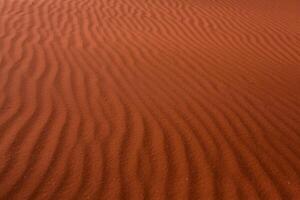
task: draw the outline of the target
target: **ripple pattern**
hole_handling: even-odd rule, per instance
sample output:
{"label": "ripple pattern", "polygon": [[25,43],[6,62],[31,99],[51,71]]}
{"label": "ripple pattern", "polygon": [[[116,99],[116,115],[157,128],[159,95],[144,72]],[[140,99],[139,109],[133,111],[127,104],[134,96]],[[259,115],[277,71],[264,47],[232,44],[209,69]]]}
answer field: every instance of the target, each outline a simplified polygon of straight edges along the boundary
{"label": "ripple pattern", "polygon": [[300,2],[296,0],[254,0],[250,1],[242,0],[164,0],[0,0],[0,200],[97,199],[103,200],[124,199],[170,199],[174,200],[195,199],[267,199],[271,200],[290,199],[300,199]]}

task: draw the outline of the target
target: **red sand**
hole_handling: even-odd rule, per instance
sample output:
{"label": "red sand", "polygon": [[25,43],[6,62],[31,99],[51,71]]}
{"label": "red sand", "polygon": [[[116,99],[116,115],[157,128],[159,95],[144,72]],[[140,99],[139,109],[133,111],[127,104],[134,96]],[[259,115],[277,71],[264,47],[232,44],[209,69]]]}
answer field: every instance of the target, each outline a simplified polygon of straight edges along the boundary
{"label": "red sand", "polygon": [[138,200],[145,199],[206,199],[300,199],[300,1],[296,0],[87,0],[0,0],[0,199],[18,200],[35,199],[134,199]]}

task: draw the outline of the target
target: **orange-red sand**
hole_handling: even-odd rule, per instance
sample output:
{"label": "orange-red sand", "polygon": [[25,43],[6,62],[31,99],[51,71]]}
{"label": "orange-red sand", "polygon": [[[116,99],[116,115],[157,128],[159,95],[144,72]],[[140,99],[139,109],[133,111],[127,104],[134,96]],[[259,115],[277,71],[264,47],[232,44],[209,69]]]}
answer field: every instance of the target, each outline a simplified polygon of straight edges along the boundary
{"label": "orange-red sand", "polygon": [[124,199],[135,200],[163,200],[262,199],[275,200],[300,199],[300,0],[0,0],[0,200],[40,200],[89,199],[112,200]]}

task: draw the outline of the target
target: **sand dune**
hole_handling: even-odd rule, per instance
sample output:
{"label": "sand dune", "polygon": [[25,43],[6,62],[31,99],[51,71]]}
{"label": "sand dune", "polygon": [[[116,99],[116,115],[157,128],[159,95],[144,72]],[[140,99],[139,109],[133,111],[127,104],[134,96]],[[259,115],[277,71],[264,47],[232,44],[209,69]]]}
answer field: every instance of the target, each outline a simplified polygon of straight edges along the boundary
{"label": "sand dune", "polygon": [[300,2],[296,0],[197,0],[143,0],[0,0],[0,199],[18,200],[33,199],[155,199],[271,199],[300,199]]}

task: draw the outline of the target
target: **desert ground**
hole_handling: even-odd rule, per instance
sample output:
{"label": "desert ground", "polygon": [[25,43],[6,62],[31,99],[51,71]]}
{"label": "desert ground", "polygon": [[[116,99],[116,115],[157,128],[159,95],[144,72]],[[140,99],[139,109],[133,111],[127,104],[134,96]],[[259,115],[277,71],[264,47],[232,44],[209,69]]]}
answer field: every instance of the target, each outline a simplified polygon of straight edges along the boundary
{"label": "desert ground", "polygon": [[131,200],[232,200],[237,199],[300,200],[300,0],[0,0],[0,200],[71,200],[75,199],[108,200],[126,199]]}

